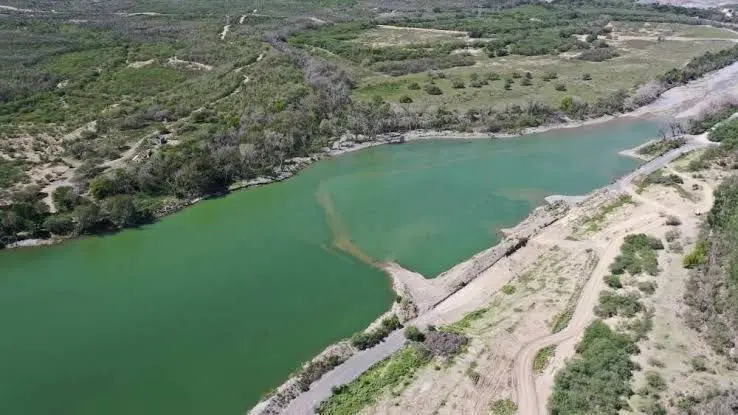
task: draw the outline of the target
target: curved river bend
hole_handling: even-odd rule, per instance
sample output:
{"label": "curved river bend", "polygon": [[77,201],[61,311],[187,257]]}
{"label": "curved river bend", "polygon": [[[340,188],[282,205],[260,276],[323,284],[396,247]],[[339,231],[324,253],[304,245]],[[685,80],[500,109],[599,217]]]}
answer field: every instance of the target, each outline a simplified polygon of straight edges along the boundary
{"label": "curved river bend", "polygon": [[306,360],[331,343],[362,328],[387,309],[394,297],[385,275],[367,264],[373,260],[395,260],[430,277],[498,241],[496,230],[516,224],[547,195],[557,193],[582,194],[601,186],[635,167],[635,161],[618,156],[615,152],[644,142],[658,133],[656,123],[627,119],[584,128],[554,131],[510,140],[430,141],[372,148],[317,163],[290,180],[199,204],[149,227],[107,237],[79,240],[51,247],[0,252],[0,413],[29,415],[240,414]]}

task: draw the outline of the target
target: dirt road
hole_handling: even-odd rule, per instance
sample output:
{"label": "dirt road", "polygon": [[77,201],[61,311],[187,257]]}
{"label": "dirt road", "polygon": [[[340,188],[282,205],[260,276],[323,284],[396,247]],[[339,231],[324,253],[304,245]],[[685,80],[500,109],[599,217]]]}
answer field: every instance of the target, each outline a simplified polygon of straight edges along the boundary
{"label": "dirt road", "polygon": [[[574,354],[575,341],[595,318],[594,309],[600,293],[605,288],[604,276],[609,273],[608,268],[618,254],[624,237],[631,233],[644,233],[663,225],[661,218],[648,217],[635,217],[623,224],[616,237],[610,240],[596,267],[591,274],[582,291],[571,320],[567,327],[559,332],[539,337],[524,344],[514,359],[513,378],[517,400],[519,415],[541,415],[547,413],[546,404],[549,393],[537,391],[533,363],[537,352],[543,348],[564,343],[567,350],[557,349],[557,355],[570,356]],[[671,151],[643,165],[632,173],[625,176],[612,186],[635,196],[631,184],[635,177],[654,172],[684,154],[711,145],[703,142],[693,142]],[[679,216],[678,212],[668,208],[668,213]],[[647,200],[646,202],[659,206],[659,202]],[[636,195],[640,199],[644,198]]]}

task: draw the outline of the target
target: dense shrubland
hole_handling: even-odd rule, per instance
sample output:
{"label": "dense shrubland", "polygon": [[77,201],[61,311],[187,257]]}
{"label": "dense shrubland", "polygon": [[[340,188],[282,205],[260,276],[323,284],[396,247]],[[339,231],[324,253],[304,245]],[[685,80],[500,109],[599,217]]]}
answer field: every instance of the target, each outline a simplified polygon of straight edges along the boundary
{"label": "dense shrubland", "polygon": [[[597,55],[610,50],[596,36],[607,37],[609,19],[694,22],[715,17],[707,13],[651,6],[645,7],[608,2],[607,13],[569,1],[548,5],[511,3],[495,10],[485,8],[479,16],[466,11],[441,8],[430,15],[407,15],[348,23],[322,24],[306,19],[271,16],[247,16],[248,25],[233,25],[229,41],[218,39],[223,20],[215,13],[192,12],[203,5],[173,5],[169,16],[123,18],[106,12],[84,14],[83,10],[105,10],[100,4],[72,2],[69,14],[10,14],[0,21],[2,64],[7,70],[0,73],[0,150],[14,159],[0,161],[0,246],[25,238],[105,232],[148,222],[193,198],[226,192],[233,182],[280,174],[289,158],[314,154],[348,132],[369,139],[384,133],[423,129],[481,130],[495,133],[620,112],[654,98],[665,88],[728,64],[738,56],[737,48],[695,59],[683,69],[669,72],[659,82],[654,93],[635,97],[622,90],[590,102],[567,96],[558,108],[535,102],[501,108],[483,108],[455,111],[444,108],[399,108],[379,99],[364,101],[351,99],[355,68],[313,57],[313,49],[324,49],[358,66],[395,75],[472,64],[475,58],[457,51],[467,46],[486,49],[489,54],[545,54],[576,49]],[[402,46],[370,47],[361,43],[360,35],[380,23],[464,30],[476,38],[495,32],[494,41],[478,40],[467,45],[462,39]],[[51,215],[38,187],[23,188],[28,168],[46,163],[76,165],[72,189],[58,190],[76,195]],[[95,120],[94,127],[60,142],[61,151],[35,162],[16,157],[22,151],[7,143],[23,135],[61,135]],[[134,145],[139,156],[138,162],[109,168],[104,167]],[[479,88],[501,76],[459,80],[467,88]],[[335,17],[352,9],[351,4],[338,2],[330,8]],[[507,86],[530,83],[532,77],[505,78]],[[422,86],[429,94],[444,93],[438,86],[428,83]],[[286,11],[286,0],[264,7]],[[207,66],[169,63],[173,57]],[[113,10],[125,10],[134,3],[118,3]],[[290,2],[295,11],[313,7]],[[589,35],[590,42],[580,41],[572,35]],[[52,3],[36,2],[38,8],[53,7]],[[149,4],[155,10],[164,3]],[[415,4],[402,3],[403,10]]]}
{"label": "dense shrubland", "polygon": [[702,333],[716,353],[729,355],[734,359],[738,359],[736,355],[730,355],[736,346],[738,333],[738,178],[732,177],[721,184],[715,191],[715,200],[712,208],[708,214],[702,239],[691,253],[685,257],[685,266],[693,268],[685,292],[685,301],[690,307],[687,316],[687,321],[690,326]]}

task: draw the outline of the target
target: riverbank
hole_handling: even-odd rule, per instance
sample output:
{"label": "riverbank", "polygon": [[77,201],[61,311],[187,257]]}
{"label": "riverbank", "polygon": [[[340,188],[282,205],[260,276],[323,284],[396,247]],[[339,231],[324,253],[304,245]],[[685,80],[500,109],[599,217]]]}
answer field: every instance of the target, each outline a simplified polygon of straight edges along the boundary
{"label": "riverbank", "polygon": [[[661,118],[667,117],[682,118],[694,117],[720,103],[732,99],[738,99],[738,84],[734,81],[738,73],[738,62],[708,74],[685,85],[676,86],[664,92],[654,101],[630,112],[616,115],[607,115],[599,118],[527,128],[516,134],[507,134],[479,132],[464,132],[440,130],[416,130],[403,133],[392,133],[371,137],[345,135],[334,142],[330,148],[323,148],[320,152],[304,157],[298,157],[285,160],[281,169],[271,176],[262,176],[234,183],[229,186],[229,192],[256,187],[289,179],[306,167],[319,160],[382,145],[437,139],[458,139],[463,140],[511,138],[557,130],[593,126],[619,119],[652,117]],[[154,214],[157,219],[175,213],[206,199],[223,196],[223,193],[173,202]],[[5,248],[26,248],[60,243],[76,237],[65,237],[53,236],[47,239],[31,239],[10,244]]]}
{"label": "riverbank", "polygon": [[[468,322],[468,326],[479,326],[479,331],[473,331],[472,342],[468,353],[454,361],[450,369],[427,368],[422,370],[416,380],[392,391],[392,396],[384,396],[378,391],[377,401],[360,413],[435,413],[447,404],[464,413],[487,413],[491,400],[512,395],[521,409],[545,402],[550,392],[555,364],[549,365],[542,379],[535,380],[532,361],[538,350],[551,342],[564,341],[555,351],[556,366],[560,366],[573,353],[577,337],[592,318],[592,305],[603,285],[602,278],[619,247],[619,241],[628,233],[658,228],[660,233],[672,229],[663,219],[665,212],[678,214],[691,222],[698,219],[691,207],[682,204],[697,203],[702,211],[710,205],[709,187],[698,191],[694,201],[684,202],[674,189],[654,189],[654,196],[647,199],[636,194],[631,186],[632,178],[673,162],[687,151],[696,149],[693,143],[663,155],[609,186],[593,191],[558,220],[531,237],[527,243],[487,269],[457,292],[411,323],[418,326],[451,324],[473,312],[476,317]],[[342,367],[328,374],[314,386],[315,390],[302,395],[288,407],[284,413],[297,414],[310,414],[317,403],[330,396],[330,388],[340,386],[358,377],[362,367],[368,368],[367,363],[357,360],[352,371]],[[572,320],[563,322],[564,331],[554,330],[555,335],[547,336],[559,316],[567,316]],[[400,334],[387,341],[398,351],[404,340]],[[470,381],[469,368],[477,367],[478,381]],[[620,203],[625,194],[632,196],[631,202]],[[519,351],[525,345],[525,358],[518,359]],[[524,409],[521,413],[538,414],[538,410]],[[520,392],[516,399],[512,388],[517,385]],[[697,234],[693,232],[683,236],[688,239]],[[515,372],[511,372],[512,361],[516,361]],[[356,376],[346,377],[347,371]],[[479,318],[480,324],[471,323]]]}

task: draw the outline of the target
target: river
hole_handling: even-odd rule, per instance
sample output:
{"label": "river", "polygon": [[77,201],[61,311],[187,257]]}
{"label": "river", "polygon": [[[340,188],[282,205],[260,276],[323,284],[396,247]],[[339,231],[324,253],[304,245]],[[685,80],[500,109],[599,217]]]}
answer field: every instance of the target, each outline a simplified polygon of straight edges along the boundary
{"label": "river", "polygon": [[636,161],[616,155],[618,151],[644,142],[658,133],[656,122],[621,120],[593,126],[501,140],[437,140],[371,148],[316,163],[288,181],[206,201],[145,228],[104,237],[81,239],[56,246],[0,252],[0,413],[31,415],[64,414],[240,414],[325,346],[366,326],[389,307],[394,298],[385,275],[370,265],[374,261],[391,259],[431,277],[498,241],[497,230],[516,224],[550,193],[584,194],[635,168]]}

